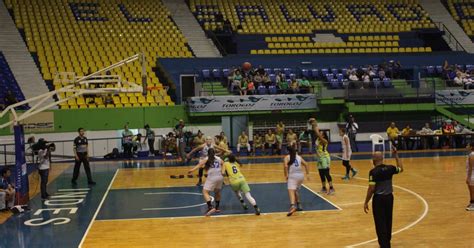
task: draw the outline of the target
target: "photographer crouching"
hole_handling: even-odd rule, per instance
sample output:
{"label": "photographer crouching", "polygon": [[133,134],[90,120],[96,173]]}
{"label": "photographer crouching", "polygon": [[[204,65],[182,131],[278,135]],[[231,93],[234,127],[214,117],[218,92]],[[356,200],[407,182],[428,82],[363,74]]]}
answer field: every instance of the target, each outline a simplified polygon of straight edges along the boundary
{"label": "photographer crouching", "polygon": [[51,159],[51,153],[55,151],[56,147],[54,143],[43,143],[38,151],[38,171],[40,176],[41,184],[40,182],[41,197],[44,201],[45,200],[49,198],[49,194],[47,192],[47,186],[50,167]]}

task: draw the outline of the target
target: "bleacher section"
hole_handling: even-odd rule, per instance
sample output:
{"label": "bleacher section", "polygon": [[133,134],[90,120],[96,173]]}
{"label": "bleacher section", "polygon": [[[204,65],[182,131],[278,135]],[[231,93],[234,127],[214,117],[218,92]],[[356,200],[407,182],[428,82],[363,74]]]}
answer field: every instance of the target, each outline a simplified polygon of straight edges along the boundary
{"label": "bleacher section", "polygon": [[459,23],[466,33],[471,39],[474,39],[474,0],[449,0],[444,2],[454,19]]}
{"label": "bleacher section", "polygon": [[[190,6],[191,10],[206,30],[215,30],[223,27],[225,21],[229,21],[233,30],[243,34],[310,34],[316,31],[335,31],[339,33],[395,33],[435,27],[424,10],[414,0],[404,1],[372,1],[368,2],[348,1],[333,1],[329,2],[312,0],[303,2],[287,0],[268,0],[259,2],[249,1],[190,0]],[[223,18],[215,18],[221,14]]]}
{"label": "bleacher section", "polygon": [[[149,95],[145,97],[132,94],[120,94],[113,105],[86,103],[80,99],[70,101],[61,108],[153,106],[158,105],[174,105],[152,68],[158,58],[177,58],[192,57],[192,53],[188,47],[185,38],[169,16],[169,12],[160,1],[132,0],[91,2],[59,0],[6,0],[7,6],[13,13],[17,27],[24,34],[30,52],[37,56],[44,79],[48,81],[53,80],[57,72],[74,72],[78,76],[83,76],[96,71],[140,52],[144,52],[147,60],[147,81],[150,88]],[[110,73],[120,75],[123,80],[141,84],[140,68],[136,62],[130,66],[115,69]],[[63,85],[55,84],[56,88]]]}
{"label": "bleacher section", "polygon": [[401,53],[424,52],[430,52],[433,50],[429,47],[400,47],[399,42],[401,38],[397,35],[371,35],[367,36],[350,36],[343,42],[313,42],[309,36],[281,36],[265,37],[265,42],[267,42],[268,49],[254,49],[249,52],[252,54],[325,54],[329,53],[333,54],[338,53],[344,54],[345,53]]}
{"label": "bleacher section", "polygon": [[[9,105],[5,98],[9,94],[14,97],[16,101],[21,101],[26,100],[12,72],[2,52],[0,52],[0,106],[5,107]],[[29,107],[22,106],[21,109],[26,109]]]}

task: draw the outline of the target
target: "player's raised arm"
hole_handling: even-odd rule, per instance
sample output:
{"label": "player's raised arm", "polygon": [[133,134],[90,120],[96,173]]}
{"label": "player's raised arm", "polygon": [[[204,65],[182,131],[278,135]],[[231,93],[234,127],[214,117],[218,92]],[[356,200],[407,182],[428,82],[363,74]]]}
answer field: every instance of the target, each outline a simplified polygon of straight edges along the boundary
{"label": "player's raised arm", "polygon": [[188,174],[192,174],[191,173],[199,168],[203,168],[205,164],[207,161],[207,159],[204,159],[202,160],[194,167],[188,171]]}

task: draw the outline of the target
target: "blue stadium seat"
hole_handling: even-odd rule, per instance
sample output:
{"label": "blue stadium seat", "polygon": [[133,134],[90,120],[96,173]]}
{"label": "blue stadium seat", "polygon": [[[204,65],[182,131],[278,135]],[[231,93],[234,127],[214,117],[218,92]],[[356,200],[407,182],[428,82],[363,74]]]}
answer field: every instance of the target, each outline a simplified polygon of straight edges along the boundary
{"label": "blue stadium seat", "polygon": [[271,74],[272,73],[272,69],[270,68],[264,68],[264,70],[266,73],[267,74]]}
{"label": "blue stadium seat", "polygon": [[383,81],[383,87],[388,88],[393,88],[393,86],[392,82],[390,78],[384,78]]}
{"label": "blue stadium seat", "polygon": [[271,85],[270,85],[268,89],[269,94],[277,94],[278,92],[277,88],[275,87],[277,86]]}
{"label": "blue stadium seat", "polygon": [[380,88],[381,86],[380,78],[373,78],[373,87],[376,88]]}
{"label": "blue stadium seat", "polygon": [[284,69],[284,73],[288,78],[292,72],[291,68],[284,68],[283,71]]}
{"label": "blue stadium seat", "polygon": [[342,85],[337,79],[331,79],[330,82],[330,88],[333,89],[337,89],[341,88],[341,84]]}
{"label": "blue stadium seat", "polygon": [[224,78],[228,78],[229,74],[230,74],[230,70],[228,69],[223,69],[222,72],[223,72],[223,76]]}
{"label": "blue stadium seat", "polygon": [[338,73],[337,76],[337,80],[342,82],[344,79],[344,75],[342,73]]}
{"label": "blue stadium seat", "polygon": [[275,83],[276,81],[276,75],[274,74],[269,74],[269,79],[270,77],[271,82]]}
{"label": "blue stadium seat", "polygon": [[321,74],[324,75],[328,74],[329,72],[330,71],[326,68],[322,68],[324,69],[321,69]]}
{"label": "blue stadium seat", "polygon": [[213,69],[212,72],[213,77],[216,79],[222,78],[221,77],[221,70],[219,69]]}
{"label": "blue stadium seat", "polygon": [[260,85],[259,87],[258,85],[257,91],[258,95],[264,95],[268,94],[268,92],[266,87],[262,85]]}
{"label": "blue stadium seat", "polygon": [[335,68],[332,68],[331,71],[333,74],[338,74],[339,72],[339,70]]}
{"label": "blue stadium seat", "polygon": [[203,79],[210,79],[211,75],[210,74],[210,70],[208,69],[203,69],[202,72]]}
{"label": "blue stadium seat", "polygon": [[433,66],[426,66],[426,68],[427,74],[432,75],[436,74],[435,73],[435,67]]}
{"label": "blue stadium seat", "polygon": [[312,77],[315,79],[320,77],[319,70],[317,69],[312,69],[311,72]]}
{"label": "blue stadium seat", "polygon": [[306,78],[310,78],[310,71],[307,69],[302,69],[301,72],[302,76]]}
{"label": "blue stadium seat", "polygon": [[326,75],[325,73],[325,76],[327,80],[328,81],[332,81],[330,80],[334,79],[334,74],[327,73]]}

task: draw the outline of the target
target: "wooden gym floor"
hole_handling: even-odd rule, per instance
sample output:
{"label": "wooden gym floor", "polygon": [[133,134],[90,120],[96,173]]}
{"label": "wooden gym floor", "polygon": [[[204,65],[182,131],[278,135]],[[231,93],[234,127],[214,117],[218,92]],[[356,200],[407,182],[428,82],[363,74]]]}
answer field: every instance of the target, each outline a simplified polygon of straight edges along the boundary
{"label": "wooden gym floor", "polygon": [[[170,179],[169,175],[184,174],[191,167],[145,167],[140,165],[128,166],[121,162],[93,162],[93,173],[98,185],[91,187],[86,200],[79,205],[76,215],[65,225],[46,225],[39,227],[26,227],[23,223],[32,218],[37,209],[48,207],[35,196],[32,200],[32,212],[28,215],[18,215],[0,214],[0,232],[2,236],[0,247],[23,247],[35,246],[60,247],[159,247],[365,247],[378,247],[372,215],[363,213],[363,202],[366,195],[368,171],[372,168],[371,161],[366,158],[352,161],[352,165],[360,171],[357,177],[347,182],[341,180],[344,169],[339,160],[332,161],[331,170],[336,191],[335,195],[320,196],[341,209],[299,212],[288,218],[284,212],[265,213],[264,207],[262,216],[223,213],[219,216],[204,217],[198,208],[189,210],[196,216],[159,217],[145,216],[138,218],[105,218],[101,216],[126,210],[134,202],[133,190],[177,189],[181,187],[196,189],[196,178]],[[429,156],[404,158],[405,172],[394,176],[395,205],[392,243],[393,247],[474,247],[474,212],[468,212],[464,209],[468,203],[468,191],[465,182],[465,156]],[[284,183],[282,163],[253,163],[244,165],[243,172],[251,186],[255,189],[257,184],[270,183]],[[70,185],[71,164],[54,164],[51,174],[53,178],[49,186],[50,195]],[[312,191],[319,191],[321,185],[314,161],[310,163],[310,179],[303,184]],[[275,192],[269,192],[268,196],[254,195],[258,203],[278,195],[287,197],[286,189]],[[111,195],[124,192],[124,199],[115,202]],[[4,238],[10,233],[16,237],[10,244]],[[274,201],[287,209],[290,203]],[[34,175],[29,189],[36,188]],[[85,179],[81,174],[84,184],[77,187],[86,188]],[[394,164],[394,160],[387,159],[386,163]],[[199,196],[194,201],[203,202]]]}

